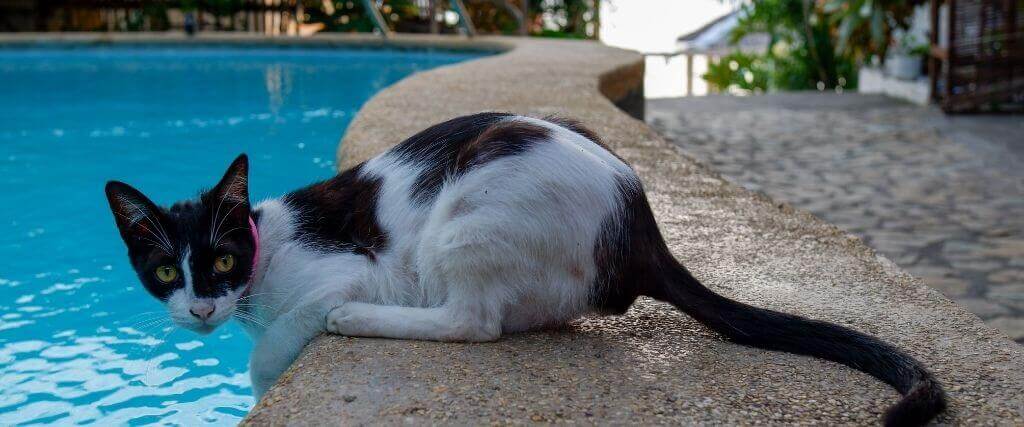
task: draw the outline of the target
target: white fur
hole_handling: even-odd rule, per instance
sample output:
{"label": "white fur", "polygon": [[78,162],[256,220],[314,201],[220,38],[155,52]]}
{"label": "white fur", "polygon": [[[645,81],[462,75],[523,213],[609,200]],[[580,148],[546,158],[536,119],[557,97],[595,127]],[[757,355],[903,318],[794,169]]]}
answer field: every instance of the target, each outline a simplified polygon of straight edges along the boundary
{"label": "white fur", "polygon": [[258,204],[261,254],[247,309],[267,326],[249,324],[246,329],[257,341],[251,361],[254,390],[260,396],[297,356],[306,343],[324,330],[344,335],[454,341],[491,341],[503,334],[563,323],[589,311],[590,288],[598,272],[593,252],[603,222],[621,212],[621,198],[615,177],[623,176],[636,183],[636,176],[628,166],[593,142],[573,132],[540,120],[516,117],[508,120],[523,120],[552,130],[552,141],[539,143],[519,155],[505,157],[472,169],[457,180],[445,184],[433,203],[421,207],[410,200],[410,190],[421,170],[388,152],[368,162],[361,173],[383,179],[376,218],[389,237],[388,248],[381,248],[374,263],[362,255],[325,253],[293,239],[295,213],[277,199]]}
{"label": "white fur", "polygon": [[[242,290],[230,291],[225,295],[216,298],[198,297],[194,291],[191,255],[191,250],[189,246],[185,246],[180,257],[179,271],[185,286],[174,291],[168,298],[166,305],[173,323],[202,334],[207,334],[230,319],[235,311],[235,307]],[[212,305],[214,310],[211,316],[204,321],[191,314],[192,309],[204,305]]]}

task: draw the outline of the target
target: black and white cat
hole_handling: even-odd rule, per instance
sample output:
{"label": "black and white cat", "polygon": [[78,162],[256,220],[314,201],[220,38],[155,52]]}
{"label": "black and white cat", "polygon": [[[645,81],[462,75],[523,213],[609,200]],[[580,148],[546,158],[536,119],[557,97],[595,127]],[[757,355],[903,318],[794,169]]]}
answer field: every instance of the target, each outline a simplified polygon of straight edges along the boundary
{"label": "black and white cat", "polygon": [[699,283],[670,253],[658,229],[637,174],[579,123],[557,118],[537,119],[501,113],[483,113],[454,119],[429,128],[376,157],[323,182],[250,206],[248,191],[248,161],[242,154],[213,189],[166,209],[157,206],[138,191],[120,181],[107,183],[106,193],[130,259],[146,289],[164,303],[177,325],[206,334],[233,317],[239,319],[256,343],[250,363],[253,386],[257,396],[266,391],[313,337],[324,331],[351,336],[477,342],[496,340],[503,334],[562,324],[587,314],[623,314],[640,295],[666,301],[737,343],[828,359],[862,370],[895,387],[905,397],[885,413],[887,425],[924,424],[946,407],[943,389],[918,361],[882,341],[844,327],[753,307],[716,294]]}

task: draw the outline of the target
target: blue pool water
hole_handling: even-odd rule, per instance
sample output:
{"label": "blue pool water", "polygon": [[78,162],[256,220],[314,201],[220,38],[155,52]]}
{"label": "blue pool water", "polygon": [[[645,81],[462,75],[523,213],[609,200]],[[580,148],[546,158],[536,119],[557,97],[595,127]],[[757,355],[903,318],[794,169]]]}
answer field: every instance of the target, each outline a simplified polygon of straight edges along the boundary
{"label": "blue pool water", "polygon": [[[233,424],[253,405],[246,362],[252,345],[238,325],[231,323],[206,337],[170,327],[160,305],[136,282],[101,189],[107,179],[128,181],[161,204],[194,195],[199,188],[213,185],[236,154],[247,152],[251,158],[251,194],[256,201],[331,175],[337,142],[356,110],[375,92],[412,72],[473,58],[475,54],[414,51],[328,50],[141,47],[0,49],[0,426],[29,423],[174,424]],[[381,140],[396,140],[400,135],[380,135]]]}

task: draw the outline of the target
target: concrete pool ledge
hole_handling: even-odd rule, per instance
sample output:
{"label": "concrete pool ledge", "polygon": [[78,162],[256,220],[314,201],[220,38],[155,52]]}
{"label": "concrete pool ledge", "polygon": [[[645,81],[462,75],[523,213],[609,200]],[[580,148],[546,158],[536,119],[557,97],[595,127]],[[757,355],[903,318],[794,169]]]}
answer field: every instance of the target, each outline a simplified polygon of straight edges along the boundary
{"label": "concrete pool ledge", "polygon": [[[907,350],[930,367],[949,392],[951,407],[940,423],[1023,424],[1024,420],[1024,349],[864,245],[860,240],[813,216],[737,187],[675,149],[644,124],[615,106],[635,106],[642,89],[643,60],[640,55],[590,42],[482,37],[471,42],[505,46],[508,52],[415,74],[378,93],[361,110],[348,129],[339,149],[339,164],[347,168],[430,125],[457,115],[487,110],[509,111],[537,116],[559,114],[576,117],[595,130],[641,174],[661,227],[676,255],[710,287],[745,302],[843,324],[879,336]],[[794,423],[853,424],[878,423],[881,411],[897,400],[896,391],[866,375],[833,363],[787,354],[762,351],[728,343],[690,319],[661,304],[643,300],[624,317],[585,319],[564,330],[513,335],[491,344],[451,344],[322,336],[314,341],[243,422],[251,425],[407,423],[526,423],[556,421],[591,423]]]}
{"label": "concrete pool ledge", "polygon": [[164,45],[180,45],[184,46],[207,45],[279,47],[347,47],[364,49],[383,48],[412,49],[434,49],[468,51],[499,52],[512,49],[515,45],[501,39],[486,40],[444,36],[424,35],[399,35],[386,39],[367,33],[341,33],[320,35],[313,37],[268,36],[245,33],[217,32],[203,32],[190,37],[178,32],[154,33],[27,33],[0,33],[0,47],[19,47],[47,45],[86,46],[125,44]]}
{"label": "concrete pool ledge", "polygon": [[[184,43],[423,48],[498,51],[505,53],[417,73],[377,93],[353,120],[340,146],[339,164],[350,167],[429,125],[462,114],[491,109],[535,115],[560,114],[578,118],[600,135],[642,175],[659,223],[675,255],[714,290],[752,304],[843,324],[881,337],[907,350],[928,365],[950,393],[951,408],[940,423],[1024,425],[1024,349],[874,252],[856,238],[815,217],[736,186],[674,148],[643,123],[618,107],[626,108],[636,117],[642,110],[643,59],[640,55],[591,42],[483,37],[475,39],[403,35],[387,41],[372,36],[334,35],[301,39],[215,34],[188,39],[178,35],[0,35],[0,46],[39,43]],[[625,317],[587,318],[565,329],[513,335],[490,344],[451,344],[322,336],[316,339],[242,422],[250,425],[418,423],[453,424],[571,422],[590,424],[664,423],[679,424],[875,424],[883,410],[898,398],[894,390],[868,376],[836,364],[788,354],[762,351],[732,344],[664,305],[643,299]]]}

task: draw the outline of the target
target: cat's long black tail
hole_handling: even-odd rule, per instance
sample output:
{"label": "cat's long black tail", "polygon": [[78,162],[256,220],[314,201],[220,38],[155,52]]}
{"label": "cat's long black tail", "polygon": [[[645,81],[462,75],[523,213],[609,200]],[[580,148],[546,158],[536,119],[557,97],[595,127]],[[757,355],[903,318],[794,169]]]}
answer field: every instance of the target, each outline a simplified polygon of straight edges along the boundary
{"label": "cat's long black tail", "polygon": [[885,426],[923,425],[946,408],[946,401],[942,387],[918,361],[891,345],[871,336],[837,325],[755,307],[718,295],[704,286],[668,253],[660,262],[661,289],[650,292],[652,297],[669,302],[693,318],[735,342],[760,348],[801,354],[838,362],[867,373],[891,385],[905,397],[887,410],[885,416]]}

